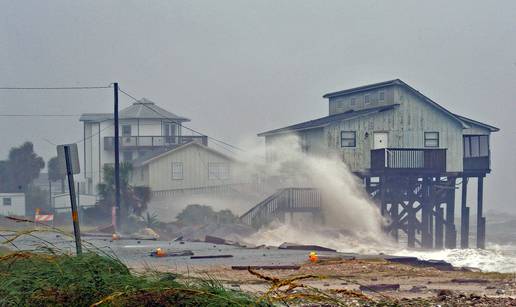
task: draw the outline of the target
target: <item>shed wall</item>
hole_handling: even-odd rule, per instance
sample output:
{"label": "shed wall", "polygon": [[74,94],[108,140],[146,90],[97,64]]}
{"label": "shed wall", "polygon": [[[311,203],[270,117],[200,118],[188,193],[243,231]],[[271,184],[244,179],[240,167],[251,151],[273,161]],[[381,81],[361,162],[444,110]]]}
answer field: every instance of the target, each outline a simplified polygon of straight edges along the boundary
{"label": "shed wall", "polygon": [[[0,215],[8,216],[12,215],[17,216],[25,216],[26,214],[25,209],[26,211],[25,198],[25,194],[21,193],[0,193]],[[8,198],[11,202],[11,206],[4,206],[4,198]]]}

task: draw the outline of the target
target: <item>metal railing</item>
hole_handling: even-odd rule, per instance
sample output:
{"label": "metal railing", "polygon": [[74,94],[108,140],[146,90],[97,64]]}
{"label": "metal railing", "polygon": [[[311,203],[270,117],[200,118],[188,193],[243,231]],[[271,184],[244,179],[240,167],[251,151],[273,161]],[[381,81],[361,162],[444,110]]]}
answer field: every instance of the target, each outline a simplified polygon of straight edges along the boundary
{"label": "metal railing", "polygon": [[383,170],[387,169],[404,170],[414,170],[437,171],[446,171],[446,149],[411,148],[386,148],[382,149],[371,150],[371,170]]}
{"label": "metal railing", "polygon": [[281,218],[285,212],[312,212],[321,210],[321,196],[319,190],[312,188],[285,188],[278,191],[261,202],[249,210],[240,217],[240,221],[245,224],[250,225],[257,228],[277,218]]}
{"label": "metal railing", "polygon": [[[208,142],[208,136],[119,136],[119,145],[122,147],[153,147],[166,146],[179,145],[187,143],[192,141],[196,141],[201,143],[206,146]],[[114,147],[114,137],[110,136],[108,137],[104,137],[104,150],[112,150]]]}

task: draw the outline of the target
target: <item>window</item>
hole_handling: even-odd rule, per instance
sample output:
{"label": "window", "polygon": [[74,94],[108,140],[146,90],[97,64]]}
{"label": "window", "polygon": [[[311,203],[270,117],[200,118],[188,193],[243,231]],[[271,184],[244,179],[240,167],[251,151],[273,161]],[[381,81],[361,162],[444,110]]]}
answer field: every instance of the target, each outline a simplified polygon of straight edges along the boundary
{"label": "window", "polygon": [[364,96],[364,102],[365,104],[369,104],[370,102],[370,95],[368,94]]}
{"label": "window", "polygon": [[3,206],[11,206],[12,204],[12,199],[10,198],[3,198]]}
{"label": "window", "polygon": [[123,154],[123,161],[126,162],[132,161],[133,157],[133,152],[131,151],[124,151]]}
{"label": "window", "polygon": [[439,132],[425,132],[424,135],[424,147],[439,147]]}
{"label": "window", "polygon": [[140,180],[143,181],[144,179],[144,170],[143,166],[140,170]]}
{"label": "window", "polygon": [[166,143],[175,144],[176,144],[178,139],[177,136],[177,127],[175,123],[163,123],[163,136],[165,136],[165,139]]}
{"label": "window", "polygon": [[380,91],[378,95],[378,100],[380,101],[384,101],[385,99],[385,93],[382,91]]}
{"label": "window", "polygon": [[354,97],[350,99],[350,106],[355,106],[356,104],[356,97],[355,99]]}
{"label": "window", "polygon": [[122,125],[122,136],[131,136],[131,125]]}
{"label": "window", "polygon": [[172,162],[172,180],[182,180],[183,178],[183,163],[181,162]]}
{"label": "window", "polygon": [[468,158],[471,157],[485,157],[489,156],[489,137],[486,135],[469,135],[464,137],[464,157]]}
{"label": "window", "polygon": [[356,147],[356,131],[341,131],[341,147]]}
{"label": "window", "polygon": [[227,163],[215,162],[209,162],[208,165],[208,178],[211,179],[228,179],[229,177],[229,166]]}

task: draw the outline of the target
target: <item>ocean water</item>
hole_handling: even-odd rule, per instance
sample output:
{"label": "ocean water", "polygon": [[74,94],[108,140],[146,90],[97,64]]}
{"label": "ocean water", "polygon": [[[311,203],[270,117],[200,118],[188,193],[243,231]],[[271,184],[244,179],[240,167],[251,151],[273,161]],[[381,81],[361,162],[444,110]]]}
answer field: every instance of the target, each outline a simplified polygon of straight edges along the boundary
{"label": "ocean water", "polygon": [[412,256],[427,260],[444,260],[458,267],[474,267],[486,272],[516,273],[516,246],[511,244],[504,245],[488,243],[486,250],[476,249],[458,249],[426,250],[406,249],[406,243],[394,243],[389,237],[381,236],[372,237],[367,235],[351,234],[331,228],[318,227],[313,225],[304,227],[288,224],[277,224],[271,226],[241,240],[247,243],[277,246],[284,242],[303,244],[315,244],[335,249],[340,252],[347,252],[373,255],[382,253],[383,254],[403,256]]}
{"label": "ocean water", "polygon": [[394,253],[395,255],[406,256],[414,256],[426,260],[434,259],[446,261],[457,267],[471,267],[478,268],[485,272],[516,273],[516,246],[510,245],[488,244],[485,250],[479,249],[448,249],[432,251],[424,251],[408,250],[404,249]]}

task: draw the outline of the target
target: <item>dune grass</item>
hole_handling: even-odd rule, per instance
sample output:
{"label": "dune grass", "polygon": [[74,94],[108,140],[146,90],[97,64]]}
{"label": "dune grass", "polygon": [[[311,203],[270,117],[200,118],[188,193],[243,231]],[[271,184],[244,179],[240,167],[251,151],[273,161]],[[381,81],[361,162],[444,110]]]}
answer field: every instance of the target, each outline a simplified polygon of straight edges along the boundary
{"label": "dune grass", "polygon": [[224,288],[221,284],[214,280],[177,281],[175,274],[166,273],[150,272],[146,274],[134,274],[121,262],[117,259],[99,255],[91,252],[78,256],[44,253],[16,252],[0,257],[0,306],[146,306],[265,306],[270,304],[265,301],[259,301],[249,294]]}

